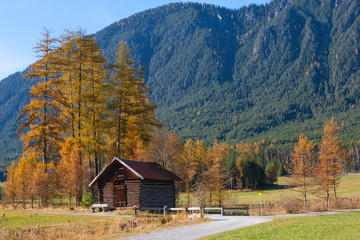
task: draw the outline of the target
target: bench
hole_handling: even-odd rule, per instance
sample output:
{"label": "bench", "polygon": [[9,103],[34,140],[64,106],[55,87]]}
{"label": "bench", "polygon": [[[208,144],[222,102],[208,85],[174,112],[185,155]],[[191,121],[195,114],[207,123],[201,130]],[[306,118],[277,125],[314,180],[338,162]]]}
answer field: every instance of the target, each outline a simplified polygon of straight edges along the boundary
{"label": "bench", "polygon": [[93,204],[91,207],[92,212],[93,212],[97,209],[99,209],[99,211],[104,211],[108,210],[108,204]]}

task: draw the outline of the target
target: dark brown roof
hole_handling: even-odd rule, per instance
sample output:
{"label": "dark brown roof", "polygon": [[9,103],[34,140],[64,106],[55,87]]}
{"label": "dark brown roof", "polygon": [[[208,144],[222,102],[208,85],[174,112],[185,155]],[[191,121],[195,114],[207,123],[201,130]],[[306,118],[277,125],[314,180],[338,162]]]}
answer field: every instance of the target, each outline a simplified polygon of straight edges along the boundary
{"label": "dark brown roof", "polygon": [[181,181],[181,179],[176,176],[176,175],[162,167],[161,165],[155,162],[145,162],[129,160],[124,159],[120,159],[121,161],[130,167],[143,177],[143,179],[159,180],[172,181]]}
{"label": "dark brown roof", "polygon": [[93,180],[88,186],[92,186],[103,173],[116,161],[120,163],[130,170],[131,171],[141,179],[151,180],[172,181],[181,181],[181,179],[171,172],[162,167],[161,165],[155,162],[145,162],[123,159],[115,157],[111,162],[106,165],[103,169]]}

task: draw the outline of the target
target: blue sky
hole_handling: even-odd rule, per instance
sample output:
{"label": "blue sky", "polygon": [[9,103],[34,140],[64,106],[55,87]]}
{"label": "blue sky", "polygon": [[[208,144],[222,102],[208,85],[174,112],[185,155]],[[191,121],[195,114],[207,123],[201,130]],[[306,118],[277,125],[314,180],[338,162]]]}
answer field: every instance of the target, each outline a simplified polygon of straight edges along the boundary
{"label": "blue sky", "polygon": [[[41,39],[41,32],[44,27],[53,30],[53,36],[58,36],[67,29],[74,30],[79,27],[86,29],[87,33],[94,33],[109,25],[114,22],[145,10],[170,3],[181,1],[158,0],[58,0],[0,0],[0,80],[17,71],[22,71],[30,64],[35,61],[33,50],[37,40]],[[252,3],[259,4],[264,4],[270,2],[270,0],[210,0],[206,1],[193,1],[197,2],[213,4],[229,8],[236,9],[246,6]]]}

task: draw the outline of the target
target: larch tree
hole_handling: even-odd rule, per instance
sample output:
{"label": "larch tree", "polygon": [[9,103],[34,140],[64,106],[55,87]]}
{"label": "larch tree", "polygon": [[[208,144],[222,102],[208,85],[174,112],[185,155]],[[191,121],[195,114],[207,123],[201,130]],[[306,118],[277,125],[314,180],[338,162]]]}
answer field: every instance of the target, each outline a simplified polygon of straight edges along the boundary
{"label": "larch tree", "polygon": [[80,164],[80,155],[79,153],[80,149],[76,145],[77,140],[69,138],[64,141],[61,151],[61,156],[62,158],[58,166],[58,170],[60,177],[60,184],[63,192],[68,195],[70,206],[71,204],[71,200],[74,195],[75,198],[75,206],[79,205],[79,200],[78,195],[81,191],[84,183],[85,177],[85,172],[84,165]]}
{"label": "larch tree", "polygon": [[[110,78],[108,87],[109,93],[108,108],[109,122],[111,133],[109,136],[110,142],[114,149],[113,154],[123,157],[125,154],[125,141],[130,130],[131,130],[137,134],[143,142],[148,142],[151,134],[151,127],[159,126],[158,122],[155,118],[155,112],[154,107],[147,96],[149,89],[145,86],[143,74],[144,70],[139,67],[134,67],[134,61],[131,57],[131,52],[126,43],[121,42],[116,55],[115,62],[112,66],[112,73]],[[133,118],[133,124],[132,128],[129,127],[130,121]]]}
{"label": "larch tree", "polygon": [[158,163],[167,169],[172,171],[176,170],[176,163],[181,156],[182,150],[182,144],[180,139],[173,131],[168,131],[164,128],[155,132],[154,132],[148,145],[146,149],[146,155],[145,157],[146,161],[153,161]]}
{"label": "larch tree", "polygon": [[[102,51],[96,43],[94,38],[89,37],[86,41],[87,57],[87,70],[86,68],[87,81],[84,83],[83,100],[86,104],[84,104],[84,134],[83,147],[89,160],[89,165],[90,177],[92,178],[98,174],[100,170],[100,158],[105,151],[105,127],[104,123],[105,119],[105,106],[107,98],[105,94],[105,87],[108,75],[108,71],[105,67],[106,59],[102,56]],[[94,171],[92,171],[92,165],[94,165]]]}
{"label": "larch tree", "polygon": [[16,195],[16,190],[18,181],[15,175],[16,167],[14,160],[11,165],[8,167],[7,168],[7,175],[6,173],[7,178],[5,179],[7,179],[5,187],[5,194],[6,198],[11,200],[11,202],[12,206],[13,206]]}
{"label": "larch tree", "polygon": [[39,209],[40,207],[40,200],[41,198],[43,202],[48,196],[48,187],[51,183],[48,180],[48,171],[45,172],[41,170],[44,168],[44,163],[38,163],[32,167],[31,172],[28,173],[32,175],[27,176],[30,180],[28,187],[30,189],[31,205],[32,209],[34,207],[33,202],[35,197],[37,198],[38,206]]}
{"label": "larch tree", "polygon": [[[225,173],[225,161],[228,150],[229,149],[227,145],[223,143],[221,144],[216,140],[215,139],[212,149],[210,149],[210,156],[211,165],[208,170],[209,172],[210,180],[210,184],[209,186],[215,190],[217,192],[218,196],[218,200],[219,206],[222,206],[222,200],[221,202],[222,197],[221,193],[224,188],[226,178]],[[211,193],[211,189],[210,189],[210,193]]]}
{"label": "larch tree", "polygon": [[315,175],[320,189],[326,193],[326,208],[328,208],[329,202],[329,194],[331,190],[333,191],[335,200],[336,202],[337,198],[336,189],[339,183],[341,177],[342,171],[342,167],[346,157],[345,149],[342,143],[338,138],[338,132],[341,128],[336,121],[335,122],[333,117],[331,120],[326,122],[324,128],[322,139],[321,149],[319,153],[318,160],[315,166],[316,166]]}
{"label": "larch tree", "polygon": [[295,190],[301,192],[303,197],[304,203],[304,208],[307,209],[307,195],[311,190],[314,184],[313,173],[314,175],[314,166],[316,155],[314,148],[315,144],[307,139],[302,133],[299,137],[298,143],[295,147],[290,159],[290,162],[285,165],[285,169],[290,175],[289,185],[296,186]]}
{"label": "larch tree", "polygon": [[66,135],[75,138],[76,128],[75,116],[76,112],[75,95],[76,97],[75,86],[75,81],[76,77],[75,72],[75,58],[73,57],[74,53],[75,45],[75,33],[69,31],[60,37],[60,44],[59,48],[55,53],[59,60],[57,66],[58,72],[61,73],[58,88],[58,90],[63,98],[62,103],[61,110],[62,114],[65,118],[64,120],[66,128],[65,129]]}
{"label": "larch tree", "polygon": [[43,170],[46,171],[46,165],[52,160],[51,156],[58,150],[60,137],[61,122],[56,113],[57,111],[57,106],[53,100],[54,92],[54,81],[56,74],[53,67],[53,63],[56,39],[50,37],[50,33],[46,28],[43,34],[44,38],[39,42],[35,48],[35,51],[38,55],[38,59],[35,63],[30,65],[30,69],[28,73],[25,77],[35,80],[37,82],[30,90],[31,99],[30,103],[21,110],[21,114],[18,120],[22,122],[18,129],[19,136],[24,143],[24,157],[36,154],[37,159],[45,164]]}
{"label": "larch tree", "polygon": [[192,181],[196,173],[198,163],[196,153],[196,145],[194,141],[190,139],[188,140],[187,140],[183,148],[183,152],[182,152],[180,160],[178,164],[178,173],[180,177],[183,181],[184,182],[187,195],[187,205],[189,208],[190,204],[190,194],[192,187]]}
{"label": "larch tree", "polygon": [[210,166],[209,151],[208,147],[206,146],[204,142],[200,140],[196,140],[195,144],[196,148],[195,150],[197,165],[197,172],[200,174],[197,174],[195,181],[197,190],[197,194],[200,202],[201,207],[206,205],[207,193],[210,189],[209,186],[211,177],[208,170]]}
{"label": "larch tree", "polygon": [[26,200],[27,197],[31,197],[33,192],[33,188],[32,190],[33,185],[32,183],[34,170],[37,166],[39,163],[37,159],[38,155],[34,152],[30,152],[25,155],[26,156],[21,157],[15,169],[14,174],[17,181],[16,184],[16,195],[21,199],[23,203],[23,207],[25,208]]}

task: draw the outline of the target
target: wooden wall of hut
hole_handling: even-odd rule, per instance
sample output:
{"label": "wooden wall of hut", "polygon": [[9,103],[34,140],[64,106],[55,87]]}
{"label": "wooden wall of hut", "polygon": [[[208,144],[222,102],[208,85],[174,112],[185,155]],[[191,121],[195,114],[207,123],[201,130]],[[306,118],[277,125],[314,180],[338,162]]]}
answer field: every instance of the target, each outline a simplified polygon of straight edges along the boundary
{"label": "wooden wall of hut", "polygon": [[133,180],[131,181],[125,181],[125,184],[127,188],[127,206],[130,207],[137,206],[137,207],[141,206],[140,200],[141,190],[141,181],[139,180]]}
{"label": "wooden wall of hut", "polygon": [[173,182],[150,181],[149,180],[147,181],[143,181],[141,184],[141,207],[161,207],[166,206],[171,207],[175,207],[175,186]]}

